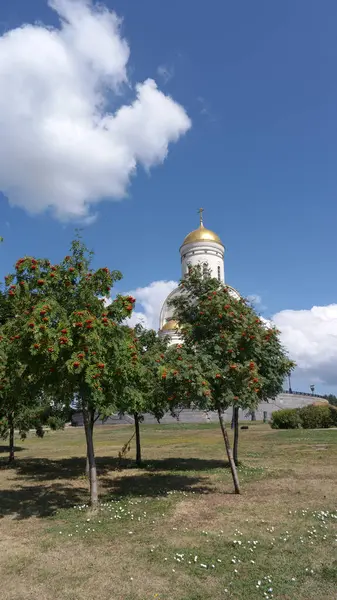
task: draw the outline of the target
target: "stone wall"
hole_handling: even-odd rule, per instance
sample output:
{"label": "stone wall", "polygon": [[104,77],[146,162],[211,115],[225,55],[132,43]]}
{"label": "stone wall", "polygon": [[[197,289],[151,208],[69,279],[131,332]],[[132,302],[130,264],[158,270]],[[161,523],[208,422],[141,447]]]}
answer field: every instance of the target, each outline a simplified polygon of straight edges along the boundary
{"label": "stone wall", "polygon": [[[255,412],[256,420],[263,420],[265,411],[267,415],[269,421],[273,412],[285,408],[299,408],[311,404],[315,401],[322,398],[321,396],[297,392],[292,393],[284,392],[277,396],[275,400],[269,402],[261,403]],[[218,415],[214,412],[206,412],[195,410],[189,410],[185,409],[179,413],[178,422],[183,423],[201,423],[214,422],[218,420]],[[127,414],[121,417],[118,415],[113,415],[104,421],[98,420],[95,425],[100,425],[105,424],[109,425],[120,424],[128,424],[133,423],[133,418]],[[81,413],[77,413],[73,416],[72,423],[75,425],[83,426],[83,419]],[[161,424],[175,423],[178,421],[168,413],[161,420]],[[144,424],[158,423],[152,415],[144,414]],[[239,410],[239,416],[240,420],[251,420],[250,414],[249,416],[246,411]],[[225,421],[231,421],[232,415],[232,409],[230,409],[224,413]]]}

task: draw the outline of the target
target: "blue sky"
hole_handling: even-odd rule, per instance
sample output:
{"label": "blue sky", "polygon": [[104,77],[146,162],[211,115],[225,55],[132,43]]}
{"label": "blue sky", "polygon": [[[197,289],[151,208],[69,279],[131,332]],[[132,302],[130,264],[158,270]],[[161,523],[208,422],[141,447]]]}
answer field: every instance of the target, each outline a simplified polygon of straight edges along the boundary
{"label": "blue sky", "polygon": [[[131,86],[150,77],[155,79],[161,91],[183,106],[193,126],[170,147],[167,159],[148,173],[140,165],[128,188],[128,196],[120,201],[105,201],[97,205],[97,220],[84,228],[85,241],[96,251],[96,263],[119,269],[124,273],[123,290],[137,289],[159,280],[178,280],[180,273],[179,246],[187,233],[197,225],[197,208],[204,207],[205,224],[220,235],[227,249],[225,267],[227,281],[245,295],[254,294],[261,296],[265,315],[270,316],[285,310],[310,310],[314,305],[326,307],[337,302],[337,280],[334,276],[337,253],[335,227],[337,214],[336,119],[337,93],[336,65],[337,59],[337,3],[332,0],[284,0],[280,2],[240,0],[234,3],[210,0],[207,4],[193,0],[162,2],[147,0],[140,2],[105,0],[104,4],[123,18],[122,34],[127,39],[131,53],[127,68]],[[57,261],[66,251],[76,226],[74,222],[61,222],[45,212],[32,216],[21,208],[10,206],[6,198],[1,196],[0,209],[1,232],[5,239],[0,256],[2,273],[8,271],[15,260],[23,254],[43,255]],[[58,17],[45,0],[12,0],[0,7],[1,33],[35,21],[59,27]],[[113,96],[110,109],[114,110],[126,98]],[[133,96],[130,89],[123,94]]]}

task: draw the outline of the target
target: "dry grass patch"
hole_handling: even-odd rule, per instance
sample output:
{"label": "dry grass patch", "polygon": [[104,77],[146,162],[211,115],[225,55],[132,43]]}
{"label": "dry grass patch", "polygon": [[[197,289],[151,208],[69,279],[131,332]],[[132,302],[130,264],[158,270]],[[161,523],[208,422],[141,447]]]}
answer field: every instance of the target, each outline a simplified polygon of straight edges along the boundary
{"label": "dry grass patch", "polygon": [[286,600],[335,600],[337,536],[335,509],[337,486],[334,467],[337,462],[337,431],[272,431],[267,425],[255,424],[241,434],[241,468],[242,496],[233,496],[230,470],[224,467],[224,450],[218,426],[210,425],[179,425],[172,426],[142,426],[144,469],[134,469],[133,454],[125,460],[122,471],[118,469],[117,453],[132,433],[131,426],[97,427],[95,435],[101,491],[104,502],[94,514],[85,505],[88,498],[87,484],[83,475],[85,464],[84,431],[78,428],[48,434],[41,440],[32,437],[22,443],[13,469],[0,469],[0,564],[3,600],[93,600],[153,600],[157,593],[160,600],[195,600],[275,598]]}

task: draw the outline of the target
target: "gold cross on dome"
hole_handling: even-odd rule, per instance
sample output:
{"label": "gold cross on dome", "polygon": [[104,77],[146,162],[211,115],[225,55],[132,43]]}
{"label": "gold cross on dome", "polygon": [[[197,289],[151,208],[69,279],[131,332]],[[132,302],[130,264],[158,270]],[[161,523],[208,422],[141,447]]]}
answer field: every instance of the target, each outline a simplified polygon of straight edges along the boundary
{"label": "gold cross on dome", "polygon": [[200,218],[200,226],[204,225],[203,224],[203,214],[204,210],[203,208],[199,208],[198,211]]}

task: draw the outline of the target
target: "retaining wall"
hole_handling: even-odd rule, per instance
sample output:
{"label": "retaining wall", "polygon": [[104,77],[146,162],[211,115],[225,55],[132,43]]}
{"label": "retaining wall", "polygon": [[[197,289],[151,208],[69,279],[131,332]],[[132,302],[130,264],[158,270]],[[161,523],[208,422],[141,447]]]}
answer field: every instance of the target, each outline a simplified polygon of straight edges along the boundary
{"label": "retaining wall", "polygon": [[[269,421],[273,412],[285,408],[298,408],[309,405],[323,397],[321,396],[297,392],[292,393],[284,392],[269,402],[264,402],[260,404],[255,412],[256,420],[263,420],[265,411],[267,415]],[[218,416],[216,412],[207,412],[196,410],[183,409],[179,414],[178,422],[185,423],[191,423],[214,422],[218,420]],[[116,414],[105,420],[97,420],[96,425],[106,425],[129,424],[134,422],[133,417],[128,415],[121,416]],[[76,426],[83,426],[83,418],[81,413],[74,413],[72,420],[72,424]],[[168,412],[161,421],[162,424],[172,423],[176,423],[178,419],[174,419]],[[144,414],[144,423],[149,424],[158,422],[151,414]],[[239,416],[239,420],[251,420],[251,416],[247,412],[240,409]],[[232,409],[230,409],[223,414],[226,421],[231,421],[232,415]]]}

